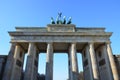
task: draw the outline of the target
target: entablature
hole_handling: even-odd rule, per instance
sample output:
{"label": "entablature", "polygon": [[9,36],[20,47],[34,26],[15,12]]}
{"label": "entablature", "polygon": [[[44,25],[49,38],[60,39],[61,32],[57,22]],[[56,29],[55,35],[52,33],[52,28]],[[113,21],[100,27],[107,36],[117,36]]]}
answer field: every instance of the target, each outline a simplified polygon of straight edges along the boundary
{"label": "entablature", "polygon": [[47,27],[43,28],[44,27],[40,28],[42,27],[16,27],[16,31],[9,32],[9,34],[11,37],[11,42],[88,42],[92,41],[99,42],[104,42],[109,41],[109,39],[112,34],[112,32],[105,32],[105,28],[83,28],[81,27],[77,28],[79,27],[75,28],[77,27],[73,24],[48,24]]}

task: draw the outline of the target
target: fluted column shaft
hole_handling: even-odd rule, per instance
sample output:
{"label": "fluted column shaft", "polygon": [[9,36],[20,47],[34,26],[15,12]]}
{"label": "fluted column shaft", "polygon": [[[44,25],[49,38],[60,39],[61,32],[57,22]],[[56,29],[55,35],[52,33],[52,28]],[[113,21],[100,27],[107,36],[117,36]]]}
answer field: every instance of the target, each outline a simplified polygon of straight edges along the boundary
{"label": "fluted column shaft", "polygon": [[93,43],[89,43],[89,52],[90,56],[89,56],[91,60],[92,68],[93,76],[93,80],[99,80],[99,76],[98,71],[96,59],[94,48],[94,44]]}
{"label": "fluted column shaft", "polygon": [[70,55],[71,53],[70,54],[71,49],[69,47],[68,59],[68,70],[69,74],[68,72],[69,76],[69,80],[72,80],[73,75],[72,77],[72,71],[71,67],[72,67]]}
{"label": "fluted column shaft", "polygon": [[15,50],[14,59],[12,72],[11,76],[11,80],[21,80],[21,76],[23,69],[23,64],[24,56],[24,52],[19,45],[16,45]]}
{"label": "fluted column shaft", "polygon": [[116,66],[112,52],[112,51],[109,41],[107,44],[106,42],[107,51],[109,59],[112,72],[113,76],[113,79],[115,80],[119,80],[118,72]]}
{"label": "fluted column shaft", "polygon": [[35,62],[37,53],[36,51],[36,47],[34,43],[29,43],[28,54],[27,58],[26,67],[24,75],[24,80],[36,80],[37,79],[37,75],[35,75],[37,72],[37,68],[36,70],[37,65],[36,60]]}
{"label": "fluted column shaft", "polygon": [[76,43],[71,43],[71,49],[70,47],[71,50],[70,55],[71,63],[72,75],[72,79],[70,80],[78,80],[78,64],[76,50]]}
{"label": "fluted column shaft", "polygon": [[12,43],[11,46],[8,56],[6,64],[4,73],[3,74],[3,79],[1,80],[10,80],[11,78],[11,74],[13,66],[14,58],[13,58],[15,50],[15,48],[16,44],[14,43]]}
{"label": "fluted column shaft", "polygon": [[[88,60],[89,73],[89,77],[84,76],[86,77],[84,79],[86,80],[91,79],[89,80],[93,80],[93,73],[92,75],[93,71],[92,69],[91,58],[89,48],[90,48],[88,44],[85,48],[85,52],[83,52],[86,56]],[[84,62],[84,64],[85,64],[85,63]]]}
{"label": "fluted column shaft", "polygon": [[46,62],[46,75],[45,80],[53,80],[53,44],[52,43],[48,43],[47,46],[47,53],[46,57],[47,55]]}
{"label": "fluted column shaft", "polygon": [[108,73],[108,76],[109,80],[113,80],[112,71],[111,70],[109,58],[107,52],[107,50],[106,45],[104,45],[102,46],[102,50],[101,50],[103,54],[104,52],[105,62],[106,60],[106,65]]}

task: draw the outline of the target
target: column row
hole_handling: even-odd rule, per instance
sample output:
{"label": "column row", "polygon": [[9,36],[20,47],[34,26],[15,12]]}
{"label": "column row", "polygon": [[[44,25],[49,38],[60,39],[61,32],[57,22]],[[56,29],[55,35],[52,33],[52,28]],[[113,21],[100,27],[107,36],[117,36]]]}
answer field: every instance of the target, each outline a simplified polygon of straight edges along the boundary
{"label": "column row", "polygon": [[[36,80],[38,71],[38,53],[39,53],[35,44],[36,43],[29,43],[28,50],[27,59],[26,66],[24,74],[24,76],[22,76],[23,72],[23,65],[24,61],[25,51],[20,45],[16,44],[12,44],[11,50],[10,50],[8,58],[7,63],[4,74],[3,80],[21,80],[22,77],[25,80]],[[71,76],[70,76],[71,78],[69,79],[74,80],[78,80],[78,65],[77,61],[76,48],[76,43],[72,43],[70,46],[69,51],[70,58],[69,56],[71,68],[70,69]],[[53,43],[47,43],[46,64],[46,74],[45,79],[48,80],[53,80]]]}
{"label": "column row", "polygon": [[[95,50],[94,45],[95,44],[91,42],[87,44],[83,51],[82,50],[84,60],[83,61],[84,74],[85,80],[89,80],[87,79],[94,80],[105,80],[107,79],[112,80],[119,80],[119,78],[117,70],[114,59],[112,52],[112,50],[110,44],[111,43],[106,43],[102,45],[101,44],[99,48]],[[100,58],[102,54],[104,54],[102,58],[98,59],[97,54]],[[105,76],[106,79],[104,79],[102,79],[102,75]],[[103,69],[106,69],[106,71],[105,70],[103,70],[103,73],[102,70]],[[107,76],[108,74],[108,78],[106,78]],[[106,72],[107,71],[107,74]]]}
{"label": "column row", "polygon": [[[23,64],[25,51],[17,44],[12,44],[11,50],[10,50],[7,62],[5,69],[4,76],[3,75],[3,80],[21,80],[21,78],[23,70]],[[24,80],[35,80],[37,79],[38,69],[38,53],[39,53],[35,44],[36,43],[29,43],[28,52],[27,60],[26,64],[26,68],[24,74]],[[99,70],[98,68],[95,49],[94,48],[94,43],[88,43],[88,44],[83,51],[84,54],[84,50],[87,53],[88,59],[87,58],[84,65],[88,64],[89,68],[89,79],[92,80],[100,80]],[[76,43],[71,43],[69,47],[69,51],[68,55],[69,59],[69,79],[72,80],[78,80],[78,66],[76,50]],[[103,47],[103,51],[107,53],[106,55],[105,53],[107,63],[109,63],[107,67],[111,72],[112,73],[108,75],[113,77],[110,78],[110,80],[119,80],[118,74],[117,71],[111,49],[110,43],[106,43]],[[45,79],[48,80],[53,80],[53,48],[53,43],[47,43],[46,67],[46,74]]]}

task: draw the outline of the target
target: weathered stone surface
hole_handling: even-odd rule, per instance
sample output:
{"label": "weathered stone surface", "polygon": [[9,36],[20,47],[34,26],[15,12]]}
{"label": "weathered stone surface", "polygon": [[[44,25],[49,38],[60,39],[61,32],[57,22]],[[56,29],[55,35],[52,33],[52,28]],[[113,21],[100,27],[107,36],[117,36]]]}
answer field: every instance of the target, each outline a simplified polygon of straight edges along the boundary
{"label": "weathered stone surface", "polygon": [[68,25],[64,24],[59,25],[61,24],[55,25],[57,24],[49,24],[48,23],[47,28],[35,27],[24,27],[20,28],[22,27],[17,27],[16,30],[18,31],[13,32],[9,32],[9,33],[11,37],[11,42],[104,42],[109,41],[109,37],[113,34],[110,32],[105,32],[105,28],[76,28],[76,26],[72,24]]}
{"label": "weathered stone surface", "polygon": [[111,68],[109,63],[109,59],[107,53],[106,47],[104,43],[103,45],[99,47],[96,51],[97,62],[99,71],[100,79],[103,80],[113,80],[113,78]]}
{"label": "weathered stone surface", "polygon": [[48,43],[47,46],[47,50],[46,63],[46,75],[45,80],[53,80],[53,44],[52,43]]}
{"label": "weathered stone surface", "polygon": [[[11,42],[13,42],[17,44],[21,48],[16,48],[14,51],[15,45],[12,46],[10,51],[5,69],[7,69],[5,71],[3,80],[20,80],[21,78],[21,74],[19,74],[22,70],[23,58],[20,58],[21,55],[20,52],[22,48],[26,53],[28,51],[27,63],[24,75],[24,80],[36,80],[37,76],[38,66],[38,58],[37,53],[40,52],[46,52],[47,50],[46,71],[46,80],[53,80],[53,53],[56,52],[70,52],[68,53],[69,61],[69,79],[72,80],[78,80],[78,70],[77,57],[76,53],[79,52],[83,53],[82,54],[83,64],[85,80],[90,80],[88,79],[95,80],[93,79],[98,80],[104,77],[101,73],[105,74],[101,71],[97,69],[100,68],[109,68],[103,70],[109,71],[110,74],[107,75],[111,76],[112,73],[113,78],[112,77],[106,78],[103,80],[107,79],[111,80],[114,78],[114,80],[119,80],[117,71],[115,65],[112,55],[112,51],[111,50],[110,45],[106,45],[103,50],[103,53],[106,54],[102,59],[99,59],[98,56],[96,58],[96,52],[100,47],[102,45],[106,43],[106,42],[110,42],[110,37],[112,34],[111,32],[107,32],[106,33],[105,28],[85,28],[79,27],[78,29],[75,25],[71,24],[67,25],[68,24],[48,24],[46,28],[40,27],[16,27],[16,31],[13,32],[9,32],[9,33],[11,37]],[[105,67],[102,65],[107,65]],[[10,66],[9,68],[6,66]],[[109,61],[110,63],[110,64],[108,63]],[[22,57],[24,56],[23,54]],[[105,63],[107,62],[108,64]],[[100,67],[101,66],[102,66],[104,67]],[[100,76],[99,74],[100,72]]]}
{"label": "weathered stone surface", "polygon": [[91,61],[92,69],[93,76],[93,80],[99,80],[99,75],[98,70],[97,61],[94,48],[94,43],[90,43],[88,44],[89,48],[89,53],[90,55],[89,56]]}
{"label": "weathered stone surface", "polygon": [[3,79],[1,80],[10,80],[11,78],[12,71],[14,60],[13,55],[14,57],[15,48],[16,44],[12,43],[11,45],[10,52],[9,50],[7,61],[5,67],[4,65],[5,69],[3,75]]}
{"label": "weathered stone surface", "polygon": [[[11,80],[21,80],[21,78],[23,70],[24,56],[24,52],[20,46],[18,45],[16,45],[15,49],[14,60],[13,67],[12,67]],[[16,75],[16,76],[15,77],[15,75]]]}
{"label": "weathered stone surface", "polygon": [[70,57],[71,61],[70,59],[71,63],[71,72],[70,75],[71,73],[71,78],[69,79],[74,80],[78,80],[78,63],[77,58],[76,47],[76,43],[71,43],[70,48],[70,53],[69,51],[70,55]]}
{"label": "weathered stone surface", "polygon": [[54,36],[50,35],[52,36],[15,36],[11,38],[11,42],[93,42],[91,41],[98,42],[104,42],[109,41],[108,37],[93,37],[87,36],[89,37],[85,36],[87,37],[83,36],[73,36],[75,35],[67,36],[62,35],[64,36],[60,35],[62,36],[57,35],[59,36]]}
{"label": "weathered stone surface", "polygon": [[29,43],[28,53],[26,65],[26,69],[24,75],[24,80],[36,80],[37,78],[37,74],[38,66],[35,65],[35,60],[38,60],[37,56],[36,58],[37,52],[37,51],[36,47],[34,43]]}
{"label": "weathered stone surface", "polygon": [[61,25],[57,24],[51,24],[53,25],[49,24],[47,26],[47,31],[50,32],[75,32],[75,25],[69,24],[70,25],[64,24],[59,24]]}
{"label": "weathered stone surface", "polygon": [[120,55],[114,55],[115,62],[117,67],[118,75],[119,73],[119,79],[120,77]]}
{"label": "weathered stone surface", "polygon": [[119,80],[119,77],[116,65],[114,59],[112,51],[111,46],[109,42],[107,42],[106,45],[107,50],[107,54],[109,59],[110,64],[113,77],[114,80]]}

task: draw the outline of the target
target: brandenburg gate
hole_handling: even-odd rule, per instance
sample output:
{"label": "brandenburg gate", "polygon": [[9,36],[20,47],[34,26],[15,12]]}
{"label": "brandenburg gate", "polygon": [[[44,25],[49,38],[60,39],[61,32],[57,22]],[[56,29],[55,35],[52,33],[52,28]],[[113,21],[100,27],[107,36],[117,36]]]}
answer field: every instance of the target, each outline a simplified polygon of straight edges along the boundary
{"label": "brandenburg gate", "polygon": [[21,78],[23,70],[24,56],[26,52],[28,54],[27,58],[26,67],[24,73],[24,80],[37,80],[38,68],[38,55],[43,52],[46,53],[46,69],[45,80],[53,80],[53,56],[55,52],[66,53],[68,54],[68,66],[69,80],[78,80],[78,65],[76,52],[77,54],[78,52],[82,54],[82,58],[84,74],[84,79],[87,80],[119,80],[118,74],[113,56],[111,47],[110,43],[110,37],[112,34],[111,32],[107,32],[106,33],[105,28],[91,28],[77,27],[73,24],[49,24],[45,27],[16,27],[16,31],[12,31],[8,33],[11,37],[11,47],[6,65],[5,70],[3,77],[3,80],[21,80]]}

